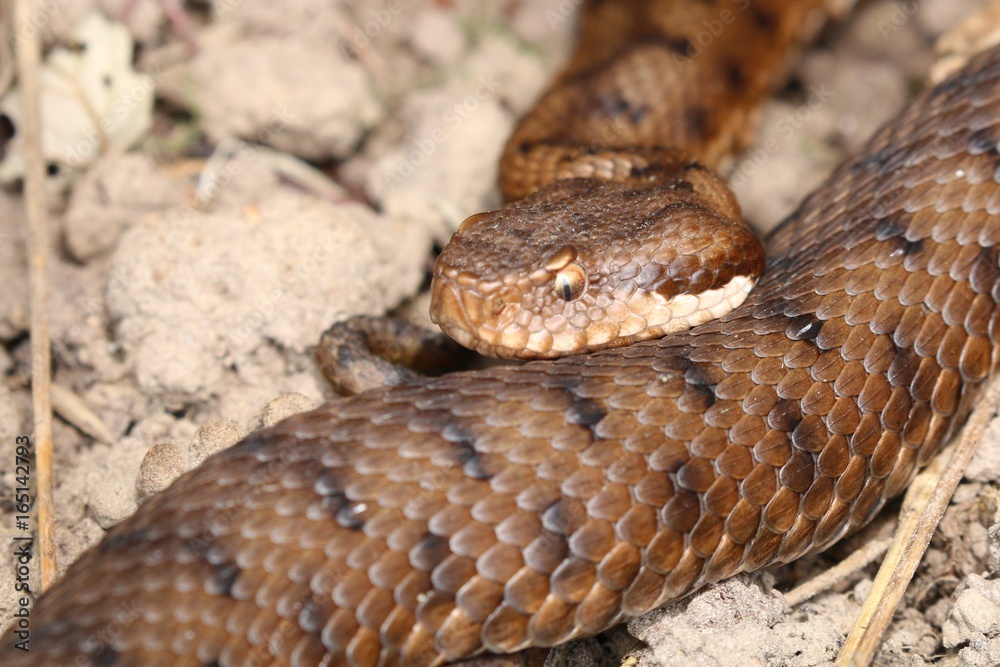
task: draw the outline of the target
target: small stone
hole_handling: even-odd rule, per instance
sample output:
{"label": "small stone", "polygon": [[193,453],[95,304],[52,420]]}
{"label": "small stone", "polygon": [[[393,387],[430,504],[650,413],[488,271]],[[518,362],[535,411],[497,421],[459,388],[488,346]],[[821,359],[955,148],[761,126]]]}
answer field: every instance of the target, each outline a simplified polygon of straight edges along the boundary
{"label": "small stone", "polygon": [[206,459],[214,454],[230,447],[240,440],[240,432],[236,422],[228,419],[218,418],[208,422],[199,428],[191,445],[191,452],[198,465]]}
{"label": "small stone", "polygon": [[188,469],[186,453],[180,448],[171,444],[155,444],[147,451],[141,463],[136,486],[140,503],[168,486]]}
{"label": "small stone", "polygon": [[925,620],[936,628],[941,628],[946,621],[952,607],[953,601],[947,598],[941,598],[927,609],[924,613]]}
{"label": "small stone", "polygon": [[318,402],[300,394],[294,393],[287,393],[276,398],[267,404],[261,418],[261,427],[268,427],[294,415],[307,411],[317,406]]}
{"label": "small stone", "polygon": [[[967,31],[976,25],[975,21],[984,26],[988,23],[995,29],[997,25],[996,17],[1000,10],[995,5],[990,9],[984,8],[981,0],[924,0],[922,10],[914,15],[919,26],[927,35],[939,35],[958,27],[960,23],[969,23]],[[993,16],[988,16],[991,11]],[[991,17],[991,21],[985,20]]]}
{"label": "small stone", "polygon": [[306,363],[320,334],[332,322],[351,315],[384,312],[414,292],[421,283],[431,239],[422,229],[355,204],[333,205],[302,194],[280,190],[257,208],[228,207],[209,213],[179,210],[126,231],[111,258],[107,311],[116,324],[116,338],[144,393],[171,409],[181,409],[193,403],[204,403],[225,392],[225,381],[236,373],[245,377],[263,376],[270,369],[268,348]]}
{"label": "small stone", "polygon": [[1000,581],[989,581],[978,575],[972,574],[967,577],[964,583],[965,588],[959,593],[943,627],[942,639],[945,647],[950,648],[967,643],[976,643],[1000,638]]}
{"label": "small stone", "polygon": [[[629,633],[650,646],[635,653],[641,665],[694,664],[697,655],[701,664],[721,664],[722,655],[731,655],[752,644],[751,637],[758,640],[783,617],[785,609],[784,603],[777,594],[765,592],[761,586],[749,576],[741,575],[715,585],[679,604],[672,605],[632,620],[628,624]],[[767,655],[772,646],[765,646],[768,641],[761,641],[752,654],[746,652],[747,664],[751,664],[762,655]]]}
{"label": "small stone", "polygon": [[137,492],[134,483],[126,483],[121,477],[117,476],[104,480],[97,484],[90,485],[87,503],[89,514],[100,527],[107,530],[133,514],[137,507]]}
{"label": "small stone", "polygon": [[964,475],[965,479],[975,481],[988,483],[1000,477],[1000,419],[994,418],[987,426],[984,435],[971,460]]}
{"label": "small stone", "polygon": [[121,234],[130,227],[141,222],[146,216],[183,203],[182,195],[178,187],[158,171],[150,159],[141,153],[124,154],[113,152],[101,157],[81,178],[74,188],[67,212],[63,219],[63,230],[66,248],[77,261],[84,262],[114,249]]}
{"label": "small stone", "polygon": [[262,32],[249,37],[245,29],[230,22],[218,22],[207,27],[199,33],[200,48],[196,55],[164,70],[158,81],[156,94],[176,103],[195,106],[199,111],[204,132],[213,144],[233,135],[255,144],[262,144],[312,160],[321,161],[344,158],[354,150],[366,130],[381,120],[386,110],[375,97],[369,76],[360,65],[335,46],[334,40],[305,35],[300,39]]}
{"label": "small stone", "polygon": [[419,14],[413,26],[410,36],[411,44],[420,54],[437,63],[444,64],[457,61],[463,54],[467,47],[467,40],[456,21],[454,13],[432,9]]}
{"label": "small stone", "polygon": [[989,540],[987,566],[992,573],[1000,572],[1000,523],[995,523],[987,529],[987,535]]}
{"label": "small stone", "polygon": [[898,612],[891,627],[887,632],[884,640],[890,649],[898,646],[919,655],[933,655],[938,646],[939,639],[934,629],[925,617],[923,611],[912,608],[904,608]]}

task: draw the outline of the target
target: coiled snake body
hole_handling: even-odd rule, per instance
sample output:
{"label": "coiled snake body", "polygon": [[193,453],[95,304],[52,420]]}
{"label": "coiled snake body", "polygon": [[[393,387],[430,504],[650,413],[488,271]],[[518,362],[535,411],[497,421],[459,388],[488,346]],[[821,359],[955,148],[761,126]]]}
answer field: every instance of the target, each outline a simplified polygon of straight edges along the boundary
{"label": "coiled snake body", "polygon": [[[720,320],[649,342],[593,354],[412,382],[333,402],[257,433],[210,460],[149,501],[70,568],[64,580],[39,599],[32,616],[32,654],[16,651],[8,634],[0,653],[6,665],[433,665],[480,654],[551,645],[596,632],[735,573],[784,562],[825,546],[872,517],[886,499],[898,494],[963,420],[996,362],[1000,292],[1000,49],[975,57],[960,73],[917,99],[841,168],[767,241],[768,270],[745,304]],[[810,3],[759,2],[731,29],[797,35]],[[700,65],[643,10],[673,3],[593,3],[608,25],[638,11],[649,34],[639,43]],[[736,128],[701,111],[687,116],[710,163],[740,141]],[[585,69],[602,70],[621,53],[596,49]],[[753,82],[730,63],[730,75],[761,95],[770,80]],[[635,102],[606,96],[604,110],[636,111]],[[786,5],[801,14],[786,25],[771,11]],[[568,118],[564,141],[578,141]],[[726,3],[686,3],[715,11]]]}

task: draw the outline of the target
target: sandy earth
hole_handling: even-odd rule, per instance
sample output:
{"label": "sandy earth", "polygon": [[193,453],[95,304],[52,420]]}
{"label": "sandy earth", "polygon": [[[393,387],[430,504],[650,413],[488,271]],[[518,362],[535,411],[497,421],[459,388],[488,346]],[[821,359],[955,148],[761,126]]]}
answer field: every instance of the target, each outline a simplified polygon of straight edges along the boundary
{"label": "sandy earth", "polygon": [[[75,173],[63,163],[53,177],[52,297],[55,383],[79,400],[101,425],[80,430],[81,417],[55,421],[59,564],[62,568],[174,477],[254,429],[332,397],[312,363],[311,347],[328,323],[356,313],[381,313],[415,299],[411,313],[426,307],[419,292],[433,251],[468,214],[496,206],[496,161],[506,136],[569,51],[578,0],[449,0],[321,1],[220,0],[191,14],[198,51],[192,56],[153,0],[140,1],[126,23],[138,46],[136,68],[148,74],[157,103],[151,126],[133,151],[107,151]],[[934,38],[982,3],[975,0],[869,1],[804,57],[790,90],[766,109],[758,146],[736,165],[731,179],[747,215],[761,229],[770,228],[828,173],[844,151],[862,141],[921,85],[932,62]],[[737,578],[618,630],[551,654],[549,664],[608,664],[675,665],[830,665],[874,573],[871,567],[829,593],[788,611],[781,594],[888,529],[892,506],[879,523],[824,554],[760,576]],[[990,579],[1000,566],[1000,454],[981,453],[948,514],[875,661],[879,665],[1000,664],[1000,588]],[[13,440],[29,430],[27,307],[21,200],[16,186],[0,192],[0,363],[0,536],[4,537],[0,570],[0,627],[13,612]],[[44,2],[39,24],[50,39],[66,32],[95,5],[118,17],[123,1]],[[132,90],[130,111],[142,107],[142,90]],[[991,442],[1000,444],[1000,423],[993,424]]]}

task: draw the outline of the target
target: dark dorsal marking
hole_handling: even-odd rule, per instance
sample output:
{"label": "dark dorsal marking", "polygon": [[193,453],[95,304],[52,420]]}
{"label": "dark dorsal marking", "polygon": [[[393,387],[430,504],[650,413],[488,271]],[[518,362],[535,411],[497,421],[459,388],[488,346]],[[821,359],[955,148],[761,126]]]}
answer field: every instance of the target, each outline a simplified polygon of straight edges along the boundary
{"label": "dark dorsal marking", "polygon": [[605,407],[595,400],[580,396],[576,393],[574,388],[567,388],[565,391],[571,402],[570,406],[566,409],[565,414],[568,423],[586,426],[596,438],[596,426],[607,414]]}
{"label": "dark dorsal marking", "polygon": [[716,403],[717,399],[714,387],[702,384],[692,384],[687,386],[703,398],[700,404],[702,409],[706,410],[712,407]]}
{"label": "dark dorsal marking", "polygon": [[875,240],[880,241],[885,241],[891,238],[896,238],[904,236],[906,228],[897,218],[887,217],[880,220],[875,226],[874,235]]}
{"label": "dark dorsal marking", "polygon": [[981,249],[971,269],[969,278],[972,289],[980,293],[989,293],[995,301],[1000,302],[1000,253],[997,246],[988,246]]}
{"label": "dark dorsal marking", "polygon": [[470,439],[466,439],[453,443],[453,445],[458,461],[462,466],[463,471],[465,475],[474,479],[483,480],[489,480],[492,476],[484,470],[482,458],[480,452],[476,449],[474,440]]}
{"label": "dark dorsal marking", "polygon": [[348,529],[357,531],[363,528],[365,521],[360,512],[355,511],[356,506],[344,493],[340,484],[332,475],[327,474],[318,478],[314,485],[314,489],[322,498],[321,507],[328,515],[334,517],[338,524]]}
{"label": "dark dorsal marking", "polygon": [[318,637],[321,634],[327,620],[323,615],[322,608],[317,599],[314,595],[306,595],[302,601],[302,605],[297,617],[301,628],[307,633]]}
{"label": "dark dorsal marking", "polygon": [[802,422],[802,416],[798,401],[786,399],[781,399],[768,415],[767,422],[770,427],[780,431],[791,432]]}
{"label": "dark dorsal marking", "polygon": [[630,123],[635,124],[639,124],[649,111],[648,107],[644,105],[634,106],[621,95],[620,91],[614,90],[607,93],[602,94],[596,98],[600,114],[610,118],[614,118],[627,117]]}
{"label": "dark dorsal marking", "polygon": [[684,371],[684,378],[687,383],[696,387],[703,388],[714,396],[717,383],[712,378],[710,374],[714,367],[710,366],[706,366],[699,363],[691,363]]}
{"label": "dark dorsal marking", "polygon": [[464,474],[469,477],[480,480],[488,480],[493,476],[484,467],[483,455],[477,450],[475,435],[460,422],[454,421],[445,425],[441,432],[442,437],[451,444],[453,456],[456,463],[461,466]]}
{"label": "dark dorsal marking", "polygon": [[338,345],[336,348],[336,357],[339,364],[344,367],[349,367],[354,365],[357,360],[354,347],[347,345]]}
{"label": "dark dorsal marking", "polygon": [[274,446],[274,440],[269,433],[269,429],[262,430],[251,434],[242,441],[238,443],[226,451],[226,453],[243,452],[241,453],[256,452]]}
{"label": "dark dorsal marking", "polygon": [[144,529],[140,528],[132,531],[113,531],[104,539],[99,543],[98,550],[102,553],[106,553],[124,549],[142,543],[148,539],[148,534]]}
{"label": "dark dorsal marking", "polygon": [[221,558],[217,555],[212,555],[211,551],[215,537],[209,533],[203,532],[185,541],[187,548],[198,557],[199,561],[209,567],[209,576],[205,584],[206,590],[210,595],[232,596],[232,589],[241,571],[238,565],[229,558]]}
{"label": "dark dorsal marking", "polygon": [[581,506],[561,498],[552,502],[541,514],[543,528],[557,535],[569,537],[587,520],[586,512],[579,509]]}
{"label": "dark dorsal marking", "polygon": [[416,569],[423,572],[429,573],[451,553],[448,539],[431,533],[427,532],[415,546],[409,552],[410,563]]}
{"label": "dark dorsal marking", "polygon": [[759,29],[768,33],[773,32],[778,24],[779,20],[773,13],[751,2],[749,8],[753,19]]}
{"label": "dark dorsal marking", "polygon": [[922,254],[925,249],[925,243],[924,239],[918,239],[911,241],[900,239],[898,243],[902,244],[902,249],[907,257],[912,259]]}
{"label": "dark dorsal marking", "polygon": [[693,50],[693,45],[688,37],[678,37],[670,35],[664,35],[658,40],[669,50],[678,55],[689,57]]}
{"label": "dark dorsal marking", "polygon": [[691,106],[685,112],[686,121],[692,136],[699,137],[704,137],[707,130],[709,117],[707,111],[703,108],[695,106]]}
{"label": "dark dorsal marking", "polygon": [[824,322],[817,317],[814,313],[805,313],[791,318],[789,323],[785,330],[786,335],[791,339],[810,342],[814,343],[819,334]]}
{"label": "dark dorsal marking", "polygon": [[117,651],[106,642],[101,642],[95,653],[89,655],[92,664],[96,667],[119,667],[126,663],[121,662],[121,657]]}
{"label": "dark dorsal marking", "polygon": [[969,136],[968,141],[969,152],[973,155],[991,154],[994,159],[1000,158],[1000,142],[994,133],[994,128],[984,128],[974,132]]}
{"label": "dark dorsal marking", "polygon": [[214,565],[212,576],[208,583],[208,592],[212,594],[226,596],[231,596],[234,584],[241,571],[235,563],[227,562],[218,565]]}
{"label": "dark dorsal marking", "polygon": [[737,62],[726,62],[723,66],[723,76],[735,90],[741,88],[746,84],[746,74],[742,66]]}
{"label": "dark dorsal marking", "polygon": [[891,338],[896,355],[890,363],[886,376],[891,386],[909,387],[915,377],[920,364],[920,357],[912,348],[904,346],[898,344],[894,335]]}
{"label": "dark dorsal marking", "polygon": [[925,239],[915,239],[911,240],[906,237],[908,225],[897,217],[885,217],[876,224],[874,232],[875,241],[894,243],[896,248],[902,251],[907,258],[915,258],[925,251]]}
{"label": "dark dorsal marking", "polygon": [[910,149],[906,146],[901,146],[897,143],[889,143],[889,144],[855,162],[850,168],[851,172],[856,174],[871,171],[880,176],[887,174],[902,167],[905,161],[910,155]]}

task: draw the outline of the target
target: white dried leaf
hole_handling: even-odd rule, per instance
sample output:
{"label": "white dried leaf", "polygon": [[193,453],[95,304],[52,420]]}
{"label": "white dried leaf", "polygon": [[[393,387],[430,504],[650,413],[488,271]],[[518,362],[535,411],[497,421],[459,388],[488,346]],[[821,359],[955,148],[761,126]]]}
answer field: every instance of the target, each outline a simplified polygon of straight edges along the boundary
{"label": "white dried leaf", "polygon": [[[154,98],[154,79],[148,75],[135,72],[132,68],[133,43],[126,29],[95,12],[82,19],[71,32],[72,43],[54,47],[39,72],[43,154],[53,179],[65,183],[71,173],[84,169],[101,154],[110,149],[125,150],[134,143],[149,129]],[[0,182],[9,183],[22,177],[24,172],[23,137],[20,131],[22,115],[19,89],[15,87],[0,102],[0,113],[6,116],[14,126],[15,134],[7,146],[4,160],[0,162]]]}

